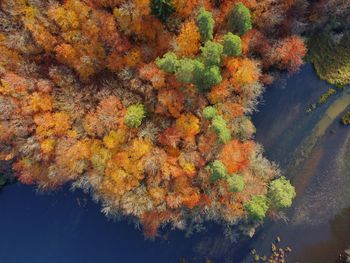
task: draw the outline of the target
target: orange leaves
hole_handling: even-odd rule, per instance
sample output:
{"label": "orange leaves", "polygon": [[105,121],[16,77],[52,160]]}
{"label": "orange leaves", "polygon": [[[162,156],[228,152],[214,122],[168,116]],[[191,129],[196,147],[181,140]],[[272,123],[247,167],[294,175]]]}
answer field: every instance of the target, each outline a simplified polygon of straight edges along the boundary
{"label": "orange leaves", "polygon": [[286,68],[289,72],[293,72],[297,70],[303,63],[303,58],[305,55],[307,51],[304,41],[299,37],[297,36],[292,36],[290,37],[282,40],[278,45],[273,55],[281,68]]}
{"label": "orange leaves", "polygon": [[46,94],[42,94],[35,92],[29,97],[30,105],[30,107],[31,111],[35,113],[38,112],[42,112],[51,111],[53,106],[52,103],[53,105],[52,97]]}
{"label": "orange leaves", "polygon": [[165,73],[161,70],[153,63],[148,63],[150,64],[146,64],[140,67],[139,71],[139,75],[141,79],[149,81],[152,83],[152,86],[158,89],[165,87]]}
{"label": "orange leaves", "polygon": [[230,94],[229,87],[230,84],[228,80],[226,79],[220,83],[216,85],[213,87],[208,95],[209,99],[212,104],[216,104],[220,102],[222,102],[227,98],[228,98]]}
{"label": "orange leaves", "polygon": [[157,106],[157,112],[162,113],[162,108],[163,108],[169,112],[172,116],[176,118],[179,117],[184,107],[184,96],[182,92],[177,89],[161,89],[158,93],[158,99],[159,103]]}
{"label": "orange leaves", "polygon": [[200,46],[200,41],[201,37],[197,26],[195,22],[191,20],[187,22],[182,25],[180,33],[176,39],[176,43],[178,48],[177,52],[179,56],[191,57],[198,53]]}
{"label": "orange leaves", "polygon": [[164,132],[160,134],[159,138],[159,142],[164,145],[167,146],[174,147],[175,149],[181,138],[181,135],[179,131],[174,127],[168,127]]}
{"label": "orange leaves", "polygon": [[180,133],[182,137],[186,138],[190,137],[194,137],[196,135],[200,132],[199,119],[196,117],[191,113],[184,113],[186,114],[182,114],[176,121],[176,128]]}
{"label": "orange leaves", "polygon": [[243,171],[247,166],[249,163],[249,157],[253,149],[253,143],[249,141],[242,143],[237,140],[233,140],[225,144],[220,154],[220,159],[224,165],[225,165],[229,172],[230,173],[234,173]]}
{"label": "orange leaves", "polygon": [[190,1],[184,0],[174,0],[173,3],[177,13],[181,16],[183,17],[187,17],[190,16],[194,9],[197,7],[199,0],[194,0]]}
{"label": "orange leaves", "polygon": [[231,58],[225,60],[225,65],[231,75],[231,83],[236,87],[240,87],[244,85],[255,84],[259,79],[261,73],[257,62],[253,60],[246,58]]}
{"label": "orange leaves", "polygon": [[54,113],[47,113],[39,114],[34,116],[34,122],[36,125],[36,134],[39,138],[43,138],[51,136],[61,136],[65,135],[67,131],[71,128],[71,122],[70,118],[68,114],[63,112],[58,112]]}

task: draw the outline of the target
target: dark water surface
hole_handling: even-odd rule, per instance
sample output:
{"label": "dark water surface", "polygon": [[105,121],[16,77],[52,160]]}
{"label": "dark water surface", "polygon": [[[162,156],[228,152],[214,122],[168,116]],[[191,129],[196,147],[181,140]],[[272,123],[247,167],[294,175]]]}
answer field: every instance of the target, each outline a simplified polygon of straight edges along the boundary
{"label": "dark water surface", "polygon": [[310,66],[306,65],[299,73],[268,88],[264,95],[264,103],[259,107],[260,111],[252,117],[257,127],[257,141],[264,145],[268,157],[280,164],[283,173],[293,181],[298,195],[292,208],[286,212],[287,224],[285,220],[269,221],[259,228],[253,239],[243,239],[237,244],[224,239],[221,227],[209,224],[205,231],[186,238],[182,232],[163,229],[161,237],[154,241],[144,240],[142,232],[126,221],[114,222],[107,220],[100,212],[100,207],[79,191],[72,193],[66,188],[50,194],[37,194],[33,187],[18,185],[9,186],[0,192],[0,263],[75,263],[106,262],[125,263],[129,262],[176,263],[183,255],[190,262],[203,262],[206,255],[216,263],[227,262],[252,262],[248,252],[254,247],[262,254],[269,254],[271,244],[279,235],[282,239],[281,246],[291,246],[293,250],[287,262],[327,263],[336,261],[340,252],[350,244],[350,164],[349,159],[350,129],[339,126],[339,116],[334,117],[342,107],[341,98],[346,97],[346,92],[338,95],[311,114],[306,114],[305,110],[310,102],[317,100],[320,94],[326,91],[328,85],[318,79]]}

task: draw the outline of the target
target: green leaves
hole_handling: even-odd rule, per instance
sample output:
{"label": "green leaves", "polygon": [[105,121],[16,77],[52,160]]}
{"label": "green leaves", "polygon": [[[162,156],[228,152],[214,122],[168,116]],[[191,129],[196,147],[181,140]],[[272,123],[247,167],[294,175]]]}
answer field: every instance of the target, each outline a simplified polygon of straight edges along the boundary
{"label": "green leaves", "polygon": [[158,67],[164,71],[171,74],[174,74],[179,66],[179,62],[175,53],[171,52],[167,52],[163,57],[164,58],[157,58],[155,62]]}
{"label": "green leaves", "polygon": [[203,115],[206,119],[210,119],[214,118],[215,115],[217,115],[217,109],[216,111],[215,107],[211,106],[206,106],[208,107],[205,107],[203,111]]}
{"label": "green leaves", "polygon": [[237,34],[242,35],[252,29],[252,25],[251,18],[250,10],[243,4],[239,3],[234,6],[229,16],[228,23],[229,30],[234,33],[239,33]]}
{"label": "green leaves", "polygon": [[289,207],[292,205],[292,201],[296,195],[295,189],[285,177],[281,177],[271,182],[269,186],[268,197],[272,205],[273,206],[278,209],[281,209]]}
{"label": "green leaves", "polygon": [[209,66],[216,65],[220,65],[223,52],[223,47],[221,44],[213,42],[214,41],[207,41],[203,47],[201,47],[202,57],[204,63]]}
{"label": "green leaves", "polygon": [[212,13],[207,11],[202,7],[199,10],[199,11],[196,18],[198,27],[201,35],[202,41],[205,42],[213,39],[213,35],[214,25],[215,22],[213,18]]}
{"label": "green leaves", "polygon": [[210,180],[214,182],[218,180],[226,178],[226,177],[228,174],[227,168],[225,166],[221,161],[217,160],[215,160],[208,166],[207,167],[208,170],[211,174]]}
{"label": "green leaves", "polygon": [[136,104],[129,106],[127,109],[126,115],[124,119],[125,124],[129,127],[132,128],[136,128],[140,126],[142,122],[142,121],[145,117],[145,110],[143,105],[141,104]]}
{"label": "green leaves", "polygon": [[245,185],[243,176],[235,174],[231,175],[226,179],[226,180],[228,184],[228,188],[229,192],[241,192],[244,188]]}
{"label": "green leaves", "polygon": [[223,51],[224,55],[231,56],[241,56],[242,54],[242,46],[241,39],[240,37],[229,32],[229,33],[226,34],[223,39]]}
{"label": "green leaves", "polygon": [[171,0],[151,0],[151,10],[152,14],[158,18],[158,19],[164,23],[166,22],[168,18],[175,10],[174,8]]}
{"label": "green leaves", "polygon": [[216,115],[212,120],[212,125],[215,131],[218,135],[220,140],[224,143],[225,143],[231,140],[231,131],[227,126],[227,124],[225,120],[222,116],[218,115]]}
{"label": "green leaves", "polygon": [[249,202],[245,204],[245,209],[248,215],[248,218],[254,221],[261,221],[265,218],[266,214],[267,211],[269,207],[268,205],[268,201],[266,197],[267,196],[260,195],[256,195],[258,196],[253,196]]}

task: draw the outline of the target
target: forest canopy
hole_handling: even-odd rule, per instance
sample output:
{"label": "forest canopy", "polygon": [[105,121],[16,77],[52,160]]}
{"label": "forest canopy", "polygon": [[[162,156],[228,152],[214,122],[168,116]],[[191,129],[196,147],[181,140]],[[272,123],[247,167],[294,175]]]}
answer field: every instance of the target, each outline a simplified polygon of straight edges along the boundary
{"label": "forest canopy", "polygon": [[302,64],[306,49],[304,41],[298,34],[299,17],[290,16],[302,1],[244,1],[226,0],[222,1],[146,0],[68,0],[63,1],[3,0],[0,4],[0,159],[12,162],[13,171],[21,183],[35,185],[41,190],[51,190],[68,183],[77,188],[81,188],[101,204],[103,213],[109,216],[124,215],[142,224],[145,236],[154,237],[162,225],[169,224],[182,230],[191,225],[211,221],[233,226],[240,222],[260,223],[269,212],[289,207],[295,195],[294,189],[281,174],[277,166],[264,157],[262,147],[253,140],[255,129],[249,116],[255,109],[265,84],[270,84],[280,71],[296,72]]}

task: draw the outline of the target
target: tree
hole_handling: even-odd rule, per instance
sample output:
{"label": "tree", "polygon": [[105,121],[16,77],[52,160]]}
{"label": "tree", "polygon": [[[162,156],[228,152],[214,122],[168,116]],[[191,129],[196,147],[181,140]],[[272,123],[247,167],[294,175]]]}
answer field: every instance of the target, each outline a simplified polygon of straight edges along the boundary
{"label": "tree", "polygon": [[176,121],[176,129],[180,132],[183,137],[193,137],[199,133],[200,132],[199,119],[191,113],[184,113],[186,114],[182,114]]}
{"label": "tree", "polygon": [[215,107],[211,106],[206,106],[208,107],[205,107],[203,111],[203,115],[206,119],[210,119],[214,118],[217,113],[217,109],[216,111]]}
{"label": "tree", "polygon": [[203,7],[201,7],[198,12],[196,20],[197,20],[197,24],[200,32],[202,41],[205,42],[209,40],[212,40],[213,38],[214,23],[215,23],[211,12],[206,11]]}
{"label": "tree", "polygon": [[227,169],[224,164],[220,161],[218,160],[216,160],[206,167],[207,171],[211,174],[210,179],[210,180],[214,182],[218,180],[226,178],[228,174]]}
{"label": "tree", "polygon": [[209,91],[211,87],[221,82],[222,80],[221,71],[219,67],[214,65],[215,66],[206,66],[201,62],[197,61],[194,65],[193,75],[194,79],[194,82],[193,82],[196,86],[198,91],[201,92],[205,92]]}
{"label": "tree", "polygon": [[241,192],[244,188],[245,185],[243,176],[237,174],[233,174],[228,177],[227,176],[226,182],[227,180],[228,188],[229,192]]}
{"label": "tree", "polygon": [[200,45],[200,39],[201,37],[196,23],[192,20],[189,21],[184,23],[181,27],[180,34],[176,37],[176,42],[178,49],[176,53],[181,56],[191,57],[198,53]]}
{"label": "tree", "polygon": [[273,206],[278,209],[286,208],[291,206],[292,202],[292,201],[296,195],[295,189],[285,177],[281,177],[272,181],[269,186],[268,195],[268,197],[272,205]]}
{"label": "tree", "polygon": [[246,206],[244,206],[250,220],[257,221],[261,221],[265,218],[267,210],[268,210],[268,202],[266,196],[260,195],[255,195],[257,196],[253,196],[249,202],[244,205]]}
{"label": "tree", "polygon": [[140,126],[142,122],[142,121],[145,117],[145,109],[143,105],[141,104],[135,104],[128,107],[126,113],[124,120],[125,124],[129,127],[132,128],[136,128]]}
{"label": "tree", "polygon": [[242,35],[252,29],[252,25],[251,18],[250,10],[243,4],[239,3],[234,6],[229,15],[228,24],[229,30],[234,33],[239,33],[237,34]]}
{"label": "tree", "polygon": [[239,36],[235,35],[230,32],[223,37],[223,51],[224,55],[231,56],[241,56],[242,54],[242,42]]}
{"label": "tree", "polygon": [[178,81],[187,84],[193,83],[193,75],[195,64],[195,63],[199,63],[198,62],[192,59],[186,58],[184,58],[179,61],[179,65],[177,70],[175,74]]}
{"label": "tree", "polygon": [[202,53],[202,58],[205,65],[211,66],[216,65],[220,65],[223,51],[223,47],[221,44],[213,42],[214,41],[207,41],[204,46],[200,48]]}
{"label": "tree", "polygon": [[159,68],[168,73],[174,74],[176,71],[179,65],[179,62],[175,53],[171,52],[167,52],[163,57],[164,58],[157,58],[155,63]]}
{"label": "tree", "polygon": [[231,132],[227,125],[226,121],[224,120],[222,116],[218,115],[217,115],[213,117],[212,121],[212,125],[214,129],[221,141],[225,143],[231,140]]}
{"label": "tree", "polygon": [[169,17],[175,10],[174,8],[171,0],[151,0],[151,11],[153,15],[157,17],[160,21],[165,22],[166,22]]}

